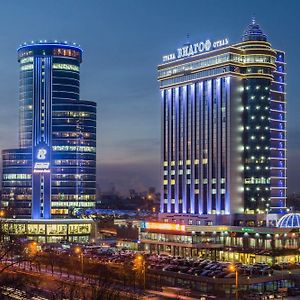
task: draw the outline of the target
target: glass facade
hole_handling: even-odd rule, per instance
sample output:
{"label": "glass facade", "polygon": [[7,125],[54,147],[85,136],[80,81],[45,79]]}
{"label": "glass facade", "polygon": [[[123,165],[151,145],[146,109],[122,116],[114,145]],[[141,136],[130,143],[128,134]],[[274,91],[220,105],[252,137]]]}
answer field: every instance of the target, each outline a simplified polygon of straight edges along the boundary
{"label": "glass facade", "polygon": [[53,100],[52,121],[53,119],[52,128],[52,215],[59,215],[68,213],[68,208],[94,208],[96,197],[95,185],[96,179],[96,106],[94,102],[88,101],[79,101],[65,100],[64,102]]}
{"label": "glass facade", "polygon": [[22,149],[17,149],[3,150],[2,153],[3,179],[2,177],[2,201],[1,206],[8,208],[8,212],[10,216],[18,216],[21,218],[25,218],[31,215],[31,205],[32,183],[32,154],[29,148],[24,148]]}
{"label": "glass facade", "polygon": [[[24,44],[18,50],[18,60],[20,64],[19,99],[19,149],[3,151],[3,187],[2,206],[8,207],[12,215],[16,217],[48,218],[53,217],[58,218],[68,216],[73,208],[90,208],[95,206],[96,190],[96,102],[80,100],[80,64],[82,60],[82,51],[77,45],[58,42],[38,42],[31,44]],[[29,177],[23,177],[22,173]],[[22,186],[26,183],[26,189]]]}

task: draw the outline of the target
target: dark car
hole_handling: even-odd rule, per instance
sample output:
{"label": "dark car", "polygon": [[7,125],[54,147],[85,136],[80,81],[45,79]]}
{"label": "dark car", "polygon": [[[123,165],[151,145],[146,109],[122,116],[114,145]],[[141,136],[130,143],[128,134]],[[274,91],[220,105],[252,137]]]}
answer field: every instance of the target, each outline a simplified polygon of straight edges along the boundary
{"label": "dark car", "polygon": [[207,274],[208,274],[212,271],[209,270],[205,270],[201,273],[199,274],[202,276],[207,276]]}

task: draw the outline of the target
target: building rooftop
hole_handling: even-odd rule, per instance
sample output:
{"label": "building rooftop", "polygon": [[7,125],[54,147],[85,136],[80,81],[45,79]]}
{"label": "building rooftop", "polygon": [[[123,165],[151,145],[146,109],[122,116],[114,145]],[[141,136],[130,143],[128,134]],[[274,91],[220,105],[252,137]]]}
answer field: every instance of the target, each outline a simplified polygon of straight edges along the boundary
{"label": "building rooftop", "polygon": [[38,41],[25,42],[18,46],[17,51],[18,51],[25,48],[38,47],[57,47],[57,46],[69,48],[74,48],[74,49],[82,51],[80,45],[74,42],[65,41],[53,40],[36,40]]}
{"label": "building rooftop", "polygon": [[20,45],[20,47],[25,46],[36,45],[53,44],[66,45],[70,45],[80,47],[80,45],[74,42],[63,41],[55,40],[35,40],[37,41],[25,42]]}
{"label": "building rooftop", "polygon": [[251,22],[247,27],[243,34],[242,39],[243,42],[248,41],[267,41],[267,37],[263,32],[258,23],[257,25],[255,18],[253,17]]}

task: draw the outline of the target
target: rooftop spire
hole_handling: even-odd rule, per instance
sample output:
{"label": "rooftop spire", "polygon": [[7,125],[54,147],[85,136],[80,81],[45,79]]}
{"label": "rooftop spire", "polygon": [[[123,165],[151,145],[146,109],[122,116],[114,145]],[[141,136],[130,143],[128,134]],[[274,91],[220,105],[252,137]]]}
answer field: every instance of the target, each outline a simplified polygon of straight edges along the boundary
{"label": "rooftop spire", "polygon": [[263,32],[260,27],[259,24],[256,23],[256,20],[254,16],[252,16],[251,22],[247,27],[242,37],[242,41],[267,41],[267,37]]}
{"label": "rooftop spire", "polygon": [[190,35],[191,34],[187,33],[186,38],[186,42],[183,44],[186,46],[190,45]]}

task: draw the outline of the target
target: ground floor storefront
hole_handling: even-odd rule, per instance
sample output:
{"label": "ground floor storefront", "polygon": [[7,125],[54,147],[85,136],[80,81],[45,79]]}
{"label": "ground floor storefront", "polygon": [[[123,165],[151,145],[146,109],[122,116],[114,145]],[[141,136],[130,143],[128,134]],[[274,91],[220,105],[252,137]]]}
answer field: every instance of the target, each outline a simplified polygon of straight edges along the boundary
{"label": "ground floor storefront", "polygon": [[198,245],[195,247],[192,245],[176,245],[172,244],[142,240],[143,250],[149,253],[154,254],[177,256],[185,258],[191,257],[192,258],[198,258],[209,259],[215,261],[242,262],[241,263],[245,264],[266,263],[270,265],[281,263],[296,263],[300,262],[300,256],[299,251],[295,251],[295,253],[291,255],[290,250],[288,253],[276,254],[272,255],[272,251],[267,254],[263,254],[255,253],[254,248],[252,253],[249,251],[246,252],[241,249],[226,248],[226,247],[219,245]]}
{"label": "ground floor storefront", "polygon": [[209,259],[215,261],[220,261],[239,262],[251,265],[257,263],[267,263],[268,265],[272,265],[280,263],[296,263],[300,262],[300,256],[299,251],[292,254],[289,253],[287,254],[282,253],[281,255],[272,255],[272,253],[266,254],[261,254],[253,252],[244,252],[241,250],[227,249],[218,245],[209,247],[203,246],[203,248],[200,247],[196,248],[191,245],[187,246],[187,245],[160,244],[159,242],[142,241],[143,246],[142,250],[152,254],[169,255],[174,256],[197,258]]}
{"label": "ground floor storefront", "polygon": [[40,243],[57,243],[61,242],[80,243],[87,243],[94,239],[96,234],[96,225],[93,220],[85,219],[42,219],[38,220],[22,219],[1,219],[0,222],[1,231],[7,238],[14,237],[24,237],[30,240],[34,240]]}

